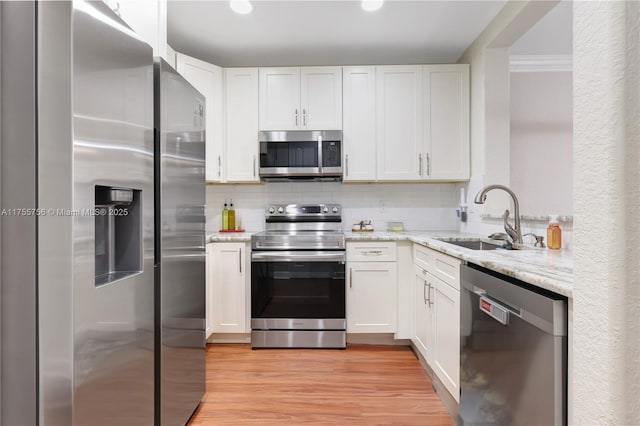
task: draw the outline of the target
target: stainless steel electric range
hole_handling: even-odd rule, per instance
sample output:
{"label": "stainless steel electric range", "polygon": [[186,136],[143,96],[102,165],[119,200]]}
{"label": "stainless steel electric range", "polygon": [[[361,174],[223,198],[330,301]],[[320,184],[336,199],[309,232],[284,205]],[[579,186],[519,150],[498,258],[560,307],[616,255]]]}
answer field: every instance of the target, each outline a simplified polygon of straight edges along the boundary
{"label": "stainless steel electric range", "polygon": [[266,208],[266,231],[252,235],[251,278],[251,336],[252,348],[346,348],[345,285],[345,239],[341,230],[342,210],[340,205],[331,204],[271,205]]}

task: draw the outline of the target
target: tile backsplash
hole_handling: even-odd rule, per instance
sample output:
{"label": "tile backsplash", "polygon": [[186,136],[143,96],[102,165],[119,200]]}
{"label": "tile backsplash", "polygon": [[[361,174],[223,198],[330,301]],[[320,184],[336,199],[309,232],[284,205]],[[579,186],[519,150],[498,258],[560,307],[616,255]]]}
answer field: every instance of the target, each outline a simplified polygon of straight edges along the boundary
{"label": "tile backsplash", "polygon": [[406,230],[453,230],[459,227],[455,211],[459,196],[455,184],[413,183],[384,184],[378,183],[349,184],[336,182],[295,182],[277,183],[270,182],[257,185],[221,184],[206,185],[206,196],[207,232],[213,232],[220,229],[222,208],[225,201],[233,199],[237,224],[250,231],[259,231],[264,229],[264,209],[267,204],[316,202],[335,203],[343,205],[343,230],[351,229],[353,223],[362,220],[372,220],[375,230],[385,230],[387,221],[402,221]]}
{"label": "tile backsplash", "polygon": [[[458,184],[456,186],[458,194],[461,187],[465,188],[468,207],[468,221],[465,223],[457,222],[458,229],[462,232],[467,232],[482,235],[488,235],[495,232],[504,232],[503,220],[494,218],[483,218],[482,214],[486,212],[502,215],[504,209],[509,208],[512,210],[510,199],[502,194],[498,191],[491,191],[491,198],[499,198],[495,195],[503,195],[503,197],[494,202],[492,207],[489,202],[483,205],[474,204],[473,199],[476,193],[484,187],[484,175],[472,176],[468,183]],[[531,233],[544,236],[545,245],[547,240],[547,236],[546,232],[548,225],[548,221],[528,220],[521,220],[522,234]],[[562,248],[573,251],[573,222],[560,222],[560,226],[562,230]],[[533,237],[527,236],[524,240],[527,244],[533,243]],[[526,198],[528,194],[517,194],[519,198]],[[513,224],[513,212],[509,222]],[[521,212],[521,214],[525,214],[529,212]],[[560,212],[549,212],[555,214]]]}

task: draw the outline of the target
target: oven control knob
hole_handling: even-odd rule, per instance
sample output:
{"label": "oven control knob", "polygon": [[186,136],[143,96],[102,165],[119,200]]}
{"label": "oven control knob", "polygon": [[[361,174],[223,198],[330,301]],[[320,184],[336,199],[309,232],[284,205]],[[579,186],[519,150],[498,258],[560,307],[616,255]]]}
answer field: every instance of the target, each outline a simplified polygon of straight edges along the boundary
{"label": "oven control knob", "polygon": [[338,213],[338,207],[334,206],[332,209],[332,211],[334,214]]}
{"label": "oven control knob", "polygon": [[323,209],[323,213],[328,213],[328,207],[325,206]]}
{"label": "oven control knob", "polygon": [[275,212],[275,208],[273,207],[269,207],[268,212],[270,214],[274,214]]}
{"label": "oven control knob", "polygon": [[279,207],[278,209],[278,213],[282,214],[283,212],[284,214],[284,209],[283,207]]}

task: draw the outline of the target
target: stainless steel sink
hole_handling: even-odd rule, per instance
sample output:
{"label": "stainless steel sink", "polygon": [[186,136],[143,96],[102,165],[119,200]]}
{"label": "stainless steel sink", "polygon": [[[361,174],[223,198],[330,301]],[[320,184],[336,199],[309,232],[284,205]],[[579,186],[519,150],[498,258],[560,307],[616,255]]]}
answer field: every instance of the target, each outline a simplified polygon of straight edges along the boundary
{"label": "stainless steel sink", "polygon": [[[502,243],[497,243],[489,242],[481,240],[461,241],[453,241],[441,240],[447,243],[466,248],[473,250],[493,250],[498,249],[503,247]],[[510,248],[513,250],[518,250],[515,248]]]}

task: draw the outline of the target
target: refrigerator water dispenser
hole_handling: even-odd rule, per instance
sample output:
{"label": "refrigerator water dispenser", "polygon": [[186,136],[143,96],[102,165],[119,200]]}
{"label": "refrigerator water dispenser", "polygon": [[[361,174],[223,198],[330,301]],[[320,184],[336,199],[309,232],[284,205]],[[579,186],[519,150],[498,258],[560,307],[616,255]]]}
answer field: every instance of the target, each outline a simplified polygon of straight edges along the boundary
{"label": "refrigerator water dispenser", "polygon": [[119,280],[138,273],[142,272],[142,238],[141,207],[142,191],[128,188],[100,186],[95,186],[95,208],[93,212],[95,219],[95,285],[99,286]]}

